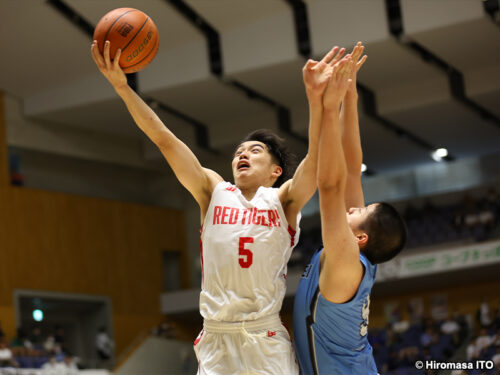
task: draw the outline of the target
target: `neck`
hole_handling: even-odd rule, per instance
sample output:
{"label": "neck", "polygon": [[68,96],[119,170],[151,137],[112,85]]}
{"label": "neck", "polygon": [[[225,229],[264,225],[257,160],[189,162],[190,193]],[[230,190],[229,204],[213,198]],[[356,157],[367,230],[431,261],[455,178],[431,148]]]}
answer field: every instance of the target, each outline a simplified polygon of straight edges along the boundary
{"label": "neck", "polygon": [[242,194],[247,200],[251,200],[255,195],[257,191],[260,186],[255,186],[253,187],[239,187],[240,190]]}

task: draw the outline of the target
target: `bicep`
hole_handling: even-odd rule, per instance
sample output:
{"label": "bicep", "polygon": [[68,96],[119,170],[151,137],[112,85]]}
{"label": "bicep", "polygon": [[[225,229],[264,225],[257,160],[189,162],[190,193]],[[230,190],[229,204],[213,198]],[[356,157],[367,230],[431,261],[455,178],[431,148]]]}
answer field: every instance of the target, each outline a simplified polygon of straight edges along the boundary
{"label": "bicep", "polygon": [[359,248],[354,235],[348,224],[346,216],[345,204],[343,198],[343,189],[334,188],[320,190],[320,206],[322,234],[324,249],[324,260],[320,277],[320,288],[322,293],[328,300],[339,303],[349,299],[352,295],[353,291],[357,290],[358,284],[362,270],[359,257]]}
{"label": "bicep", "polygon": [[303,207],[312,197],[317,187],[316,178],[316,172],[317,164],[312,162],[306,155],[306,157],[297,168],[292,179],[288,180],[285,193],[286,195],[285,201],[294,208],[295,212],[299,212]]}

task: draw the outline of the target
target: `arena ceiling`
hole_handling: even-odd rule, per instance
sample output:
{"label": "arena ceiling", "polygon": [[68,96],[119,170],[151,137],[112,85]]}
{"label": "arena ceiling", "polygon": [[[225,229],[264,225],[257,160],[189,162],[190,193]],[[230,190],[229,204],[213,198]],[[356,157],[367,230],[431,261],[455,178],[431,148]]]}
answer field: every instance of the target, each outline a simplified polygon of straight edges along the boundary
{"label": "arena ceiling", "polygon": [[[429,153],[436,147],[446,147],[452,160],[500,153],[500,25],[498,21],[498,2],[473,0],[189,0],[1,0],[0,13],[4,15],[0,28],[0,40],[4,53],[0,63],[0,90],[21,99],[25,116],[38,121],[58,123],[65,127],[82,129],[114,136],[140,139],[146,149],[150,146],[134,125],[123,105],[94,65],[89,52],[91,37],[80,25],[95,26],[100,18],[111,9],[127,6],[141,9],[153,18],[160,32],[159,52],[152,64],[136,76],[138,90],[156,109],[169,128],[188,144],[202,160],[212,164],[227,158],[234,146],[246,133],[257,128],[269,128],[280,132],[300,154],[306,151],[307,109],[300,69],[308,57],[319,58],[333,45],[351,47],[359,40],[364,41],[369,58],[359,75],[360,91],[360,120],[365,162],[373,173],[383,173],[433,162]],[[158,153],[145,152],[144,157],[154,161],[160,158]]]}

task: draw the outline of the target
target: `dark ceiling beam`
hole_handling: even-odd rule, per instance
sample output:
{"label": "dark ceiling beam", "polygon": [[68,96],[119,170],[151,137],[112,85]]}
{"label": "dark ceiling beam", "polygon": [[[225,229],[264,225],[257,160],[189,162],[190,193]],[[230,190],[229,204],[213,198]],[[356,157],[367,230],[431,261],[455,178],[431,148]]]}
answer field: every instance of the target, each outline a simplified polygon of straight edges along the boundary
{"label": "dark ceiling beam", "polygon": [[205,36],[208,46],[210,69],[213,74],[219,77],[223,75],[223,70],[220,40],[218,32],[202,17],[192,8],[182,0],[166,0],[170,4],[187,20]]}
{"label": "dark ceiling beam", "polygon": [[279,129],[287,135],[304,143],[307,143],[307,138],[300,135],[292,130],[290,110],[285,106],[259,92],[239,81],[224,78],[224,72],[222,58],[222,48],[218,31],[211,25],[183,0],[164,0],[171,5],[187,20],[203,33],[206,39],[208,48],[210,69],[212,73],[219,78],[221,82],[232,87],[245,94],[249,99],[258,101],[272,108],[276,113],[276,117]]}
{"label": "dark ceiling beam", "polygon": [[307,6],[303,0],[285,0],[292,8],[294,19],[295,31],[298,50],[300,55],[307,59],[311,56],[311,45],[309,31],[309,23],[307,11]]}
{"label": "dark ceiling beam", "polygon": [[[379,114],[377,110],[377,106],[374,92],[358,80],[356,84],[364,106],[364,114],[376,121],[374,122],[393,133],[397,136],[408,140],[428,152],[434,151],[433,145]],[[307,4],[302,0],[283,0],[291,6],[294,13],[296,36],[297,44],[299,52],[305,59],[310,58],[311,54],[311,46],[309,30],[309,25],[307,15]],[[452,160],[453,156],[447,156],[445,160]],[[375,174],[375,171],[371,170],[366,174]],[[396,12],[400,9],[394,9]]]}
{"label": "dark ceiling beam", "polygon": [[[400,138],[409,140],[414,144],[427,151],[429,154],[437,149],[438,147],[423,139],[386,118],[382,116],[378,113],[375,93],[370,89],[357,81],[358,91],[362,99],[363,111],[369,117],[377,121],[377,123],[393,133]],[[449,154],[442,159],[447,161],[451,161],[455,159],[452,155]]]}
{"label": "dark ceiling beam", "polygon": [[423,61],[436,67],[442,71],[447,75],[449,87],[452,98],[459,102],[483,119],[488,120],[488,123],[499,128],[500,128],[500,119],[492,112],[467,96],[465,86],[465,81],[462,73],[456,68],[426,48],[422,45],[406,36],[403,37],[404,31],[403,20],[401,10],[400,0],[386,0],[386,7],[389,23],[389,28],[391,35],[393,35],[400,45],[404,47],[420,57]]}
{"label": "dark ceiling beam", "polygon": [[[201,122],[155,99],[141,95],[145,101],[151,104],[153,103],[156,107],[190,124],[195,130],[195,137],[197,142],[197,146],[212,153],[217,153],[214,149],[210,147],[209,136],[207,126]],[[47,3],[76,27],[87,35],[92,41],[95,27],[87,20],[75,10],[61,0],[46,0]],[[131,74],[127,74],[128,85],[140,95],[139,90],[138,75],[136,72]]]}
{"label": "dark ceiling beam", "polygon": [[500,25],[500,1],[498,0],[484,0],[482,1],[484,10],[495,24]]}
{"label": "dark ceiling beam", "polygon": [[92,39],[94,31],[94,27],[91,23],[69,6],[61,0],[46,0],[46,2],[56,10],[79,29]]}

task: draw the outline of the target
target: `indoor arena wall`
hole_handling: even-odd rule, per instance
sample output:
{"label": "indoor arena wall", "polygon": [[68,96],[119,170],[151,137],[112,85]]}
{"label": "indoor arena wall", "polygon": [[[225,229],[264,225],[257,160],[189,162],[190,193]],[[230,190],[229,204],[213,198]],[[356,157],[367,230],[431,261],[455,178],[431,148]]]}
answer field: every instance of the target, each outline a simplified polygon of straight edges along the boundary
{"label": "indoor arena wall", "polygon": [[0,315],[3,329],[9,338],[14,337],[16,327],[13,289],[22,289],[110,296],[112,303],[112,312],[117,355],[133,341],[142,330],[149,329],[161,320],[160,300],[163,284],[162,265],[162,251],[180,251],[182,287],[189,287],[189,270],[187,257],[184,214],[180,211],[150,206],[10,186],[8,168],[4,108],[0,92]]}

